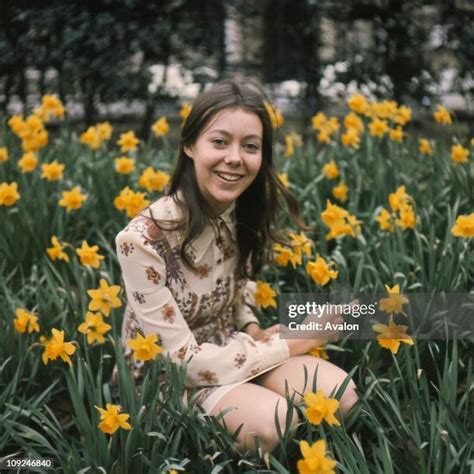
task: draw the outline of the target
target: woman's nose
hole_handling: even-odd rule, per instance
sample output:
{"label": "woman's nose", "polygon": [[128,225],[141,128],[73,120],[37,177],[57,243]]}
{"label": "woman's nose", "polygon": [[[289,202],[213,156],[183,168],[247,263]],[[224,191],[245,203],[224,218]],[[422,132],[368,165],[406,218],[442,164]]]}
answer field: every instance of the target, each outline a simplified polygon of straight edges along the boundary
{"label": "woman's nose", "polygon": [[227,154],[225,158],[225,162],[229,164],[237,165],[242,163],[242,159],[240,154],[240,150],[238,146],[234,146],[236,147],[230,147]]}

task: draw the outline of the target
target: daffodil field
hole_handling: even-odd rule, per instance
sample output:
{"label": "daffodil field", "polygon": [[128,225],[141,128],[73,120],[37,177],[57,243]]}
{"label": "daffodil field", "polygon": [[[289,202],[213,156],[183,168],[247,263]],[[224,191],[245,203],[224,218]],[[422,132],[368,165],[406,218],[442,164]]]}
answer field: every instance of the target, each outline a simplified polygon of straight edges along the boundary
{"label": "daffodil field", "polygon": [[[328,359],[348,371],[356,383],[360,399],[348,420],[336,418],[339,394],[327,397],[315,387],[297,408],[301,420],[294,438],[283,431],[279,448],[269,456],[238,456],[231,434],[193,405],[184,406],[180,396],[185,368],[170,363],[152,336],[130,342],[136,358],[146,361],[143,385],[138,393],[125,366],[119,335],[125,298],[113,241],[126,222],[165,192],[177,152],[168,142],[169,124],[166,117],[159,118],[152,127],[153,137],[146,143],[131,130],[121,134],[105,121],[78,133],[68,123],[67,110],[56,96],[45,96],[29,116],[4,117],[0,125],[0,325],[0,461],[5,465],[9,458],[23,458],[34,462],[50,458],[60,472],[175,472],[198,473],[238,472],[361,473],[469,473],[474,467],[474,386],[472,333],[457,340],[415,340],[394,324],[397,336],[384,340],[391,323],[374,328],[381,335],[371,340],[341,340],[315,350],[312,355]],[[283,215],[281,223],[291,245],[275,245],[273,263],[260,275],[255,296],[263,326],[278,322],[277,303],[281,293],[337,292],[350,287],[355,292],[380,292],[398,298],[411,292],[468,293],[474,291],[474,138],[458,135],[454,114],[440,105],[432,114],[433,130],[444,138],[417,137],[410,125],[412,109],[390,101],[372,102],[358,94],[348,99],[346,115],[333,118],[315,110],[310,132],[303,137],[288,128],[279,110],[268,106],[276,133],[276,159],[280,180],[297,195],[306,221],[315,231],[298,234]],[[47,464],[29,464],[29,469],[47,470]],[[180,119],[185,120],[191,106],[184,104]],[[110,381],[116,366],[118,389]]]}

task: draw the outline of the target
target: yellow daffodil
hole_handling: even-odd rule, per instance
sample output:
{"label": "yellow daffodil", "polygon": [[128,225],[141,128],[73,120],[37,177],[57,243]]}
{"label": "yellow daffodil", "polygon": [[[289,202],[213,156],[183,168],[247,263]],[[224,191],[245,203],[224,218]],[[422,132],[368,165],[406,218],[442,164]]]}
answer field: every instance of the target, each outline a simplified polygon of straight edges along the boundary
{"label": "yellow daffodil", "polygon": [[158,137],[167,135],[169,131],[169,125],[166,117],[162,116],[153,124],[151,128],[154,134]]}
{"label": "yellow daffodil", "polygon": [[433,151],[432,148],[430,141],[428,139],[420,138],[419,141],[419,149],[420,153],[424,155],[428,155],[432,154]]}
{"label": "yellow daffodil", "polygon": [[366,98],[363,95],[359,94],[354,94],[348,99],[347,103],[350,109],[355,112],[358,113],[363,114],[367,111],[368,105]]}
{"label": "yellow daffodil", "polygon": [[331,161],[323,166],[322,171],[325,176],[330,180],[335,179],[340,176],[340,172],[335,161],[331,159]]}
{"label": "yellow daffodil", "polygon": [[389,132],[389,129],[388,124],[386,120],[382,120],[378,118],[375,118],[368,124],[370,135],[381,138],[382,137],[387,133]]}
{"label": "yellow daffodil", "polygon": [[258,280],[256,290],[254,296],[256,304],[264,308],[271,307],[275,307],[276,309],[277,304],[275,298],[277,293],[273,289],[269,284],[262,281]]}
{"label": "yellow daffodil", "polygon": [[339,121],[337,117],[334,116],[330,118],[325,127],[330,134],[333,134],[339,131],[340,125]]}
{"label": "yellow daffodil", "polygon": [[285,158],[289,158],[295,154],[295,147],[302,147],[303,145],[303,140],[299,134],[293,132],[286,135],[285,136]]}
{"label": "yellow daffodil", "polygon": [[139,186],[146,189],[150,192],[154,191],[163,192],[165,188],[168,184],[170,180],[170,176],[166,173],[161,171],[156,171],[151,167],[147,167],[143,172],[139,179]]}
{"label": "yellow daffodil", "polygon": [[384,208],[382,208],[382,209],[379,213],[375,219],[379,224],[380,228],[382,231],[386,231],[393,232],[394,230],[393,220],[392,216],[388,210]]}
{"label": "yellow daffodil", "polygon": [[457,145],[453,145],[451,148],[451,158],[453,162],[458,163],[466,163],[468,162],[469,150],[458,143]]}
{"label": "yellow daffodil", "polygon": [[191,104],[190,104],[186,102],[184,103],[183,103],[179,113],[180,118],[182,119],[181,126],[183,126],[187,118],[191,112],[192,108]]}
{"label": "yellow daffodil", "polygon": [[40,115],[45,117],[45,121],[49,121],[51,116],[58,118],[63,118],[65,113],[65,107],[60,99],[53,95],[44,95],[42,98],[42,103],[40,107]]}
{"label": "yellow daffodil", "polygon": [[316,130],[322,130],[327,121],[327,117],[326,116],[323,112],[319,112],[313,116],[312,119],[312,128]]}
{"label": "yellow daffodil", "polygon": [[91,248],[85,240],[84,240],[81,247],[76,249],[76,253],[80,258],[81,264],[85,266],[89,266],[93,268],[98,269],[100,265],[100,260],[104,259],[104,257],[98,253],[99,249],[98,245],[93,245]]}
{"label": "yellow daffodil", "polygon": [[106,121],[107,122],[102,122],[97,124],[95,128],[96,128],[96,132],[102,142],[110,139],[113,131],[113,128],[110,123]]}
{"label": "yellow daffodil", "polygon": [[330,200],[327,200],[326,205],[326,210],[321,213],[321,217],[323,221],[326,225],[330,226],[334,225],[337,221],[345,219],[348,215],[348,211],[336,205],[331,203]]}
{"label": "yellow daffodil", "polygon": [[339,401],[336,399],[326,397],[322,390],[318,390],[317,393],[310,392],[305,394],[304,399],[306,406],[306,416],[311,423],[315,425],[319,425],[324,420],[330,425],[340,426],[340,423],[334,415],[339,407]]}
{"label": "yellow daffodil", "polygon": [[403,141],[404,133],[401,127],[397,127],[393,129],[390,129],[389,134],[390,139],[393,141],[397,142],[401,142]]}
{"label": "yellow daffodil", "polygon": [[358,149],[360,146],[360,139],[359,132],[354,128],[348,128],[345,133],[341,135],[341,141],[345,147],[351,147],[354,149]]}
{"label": "yellow daffodil", "polygon": [[13,322],[16,330],[21,333],[29,332],[27,333],[38,332],[40,330],[38,322],[38,318],[36,315],[32,314],[21,308],[17,308],[16,311],[16,318]]}
{"label": "yellow daffodil", "polygon": [[122,303],[119,298],[118,295],[121,289],[119,285],[115,285],[109,286],[105,279],[101,279],[99,288],[95,289],[91,289],[87,291],[88,294],[91,298],[88,308],[91,311],[99,311],[103,314],[108,317],[112,308],[117,308],[122,306]]}
{"label": "yellow daffodil", "polygon": [[[43,124],[40,118],[36,117],[33,115],[29,115],[25,120],[23,123],[25,125],[22,127],[17,127],[20,131],[18,135],[21,137],[19,138],[24,138],[33,131],[38,130],[43,126]],[[23,120],[23,118],[20,119]]]}
{"label": "yellow daffodil", "polygon": [[436,122],[444,125],[448,125],[452,123],[452,121],[451,116],[449,112],[444,106],[438,105],[437,109],[433,114],[433,116]]}
{"label": "yellow daffodil", "polygon": [[379,303],[380,310],[385,312],[389,314],[397,314],[399,313],[404,314],[403,305],[407,304],[409,301],[407,297],[400,294],[400,287],[398,284],[391,288],[387,285],[384,285],[389,295],[387,298],[382,298]]}
{"label": "yellow daffodil", "polygon": [[330,143],[330,134],[325,131],[321,131],[317,136],[317,139],[319,143],[323,143],[327,144]]}
{"label": "yellow daffodil", "polygon": [[348,198],[348,188],[344,181],[341,181],[339,184],[332,189],[332,193],[335,198],[342,202],[346,202]]}
{"label": "yellow daffodil", "polygon": [[73,343],[69,342],[64,342],[64,332],[53,328],[52,331],[52,337],[48,339],[43,342],[44,347],[44,351],[42,357],[43,362],[46,366],[49,360],[55,360],[59,357],[65,362],[72,366],[72,362],[70,356],[75,353],[76,349]]}
{"label": "yellow daffodil", "polygon": [[281,244],[277,243],[274,246],[274,250],[276,253],[275,257],[275,261],[281,266],[286,267],[290,261],[294,269],[296,265],[301,264],[301,256],[296,255],[290,248],[281,246]]}
{"label": "yellow daffodil", "polygon": [[289,186],[288,174],[286,173],[278,173],[278,178],[284,186],[288,188]]}
{"label": "yellow daffodil", "polygon": [[13,182],[9,184],[6,182],[2,182],[0,185],[0,206],[5,206],[9,207],[14,205],[20,198],[20,195],[17,190],[17,183]]}
{"label": "yellow daffodil", "polygon": [[133,350],[133,359],[138,360],[147,361],[156,359],[157,355],[165,351],[163,348],[156,344],[158,340],[157,334],[151,334],[145,337],[138,333],[136,338],[128,341],[127,346]]}
{"label": "yellow daffodil", "polygon": [[25,173],[30,172],[34,170],[36,167],[38,162],[38,158],[34,152],[28,152],[23,154],[22,158],[18,161],[18,166],[24,174]]}
{"label": "yellow daffodil", "polygon": [[46,249],[49,256],[53,261],[57,259],[60,260],[64,260],[65,262],[69,262],[69,256],[62,250],[63,248],[62,244],[61,244],[56,236],[52,236],[51,239],[52,247]]}
{"label": "yellow daffodil", "polygon": [[114,206],[119,210],[124,210],[130,218],[132,218],[144,209],[150,204],[150,201],[146,199],[145,193],[139,192],[133,192],[128,186],[121,191],[119,196],[114,199]]}
{"label": "yellow daffodil", "polygon": [[307,441],[303,440],[300,443],[300,449],[304,458],[297,462],[298,474],[335,474],[336,461],[326,457],[326,442],[323,440],[318,440],[310,446]]}
{"label": "yellow daffodil", "polygon": [[461,215],[456,218],[455,225],[452,227],[451,232],[455,237],[469,238],[474,237],[474,213],[467,215]]}
{"label": "yellow daffodil", "polygon": [[340,127],[337,117],[332,117],[328,119],[324,113],[320,112],[312,117],[312,124],[313,128],[319,132],[316,137],[319,143],[329,143],[332,135],[338,131]]}
{"label": "yellow daffodil", "polygon": [[80,209],[82,207],[82,203],[86,200],[87,196],[81,193],[80,189],[77,185],[74,188],[68,191],[62,191],[62,197],[58,203],[61,207],[65,207],[67,212],[74,210]]}
{"label": "yellow daffodil", "polygon": [[11,124],[12,129],[22,140],[22,148],[24,152],[35,152],[48,144],[48,134],[44,127],[43,121],[36,115],[32,114],[24,120],[22,116],[14,116],[9,121],[9,125]]}
{"label": "yellow daffodil", "polygon": [[400,106],[393,119],[396,124],[403,126],[410,121],[412,116],[412,112],[411,108],[404,106]]}
{"label": "yellow daffodil", "polygon": [[346,115],[343,122],[346,129],[352,129],[358,134],[362,133],[365,129],[363,121],[356,113],[352,112],[350,112],[350,113]]}
{"label": "yellow daffodil", "polygon": [[291,244],[293,251],[300,259],[301,264],[301,257],[303,253],[307,256],[311,256],[312,251],[313,243],[310,239],[309,240],[303,231],[298,234],[290,231],[288,235],[291,240]]}
{"label": "yellow daffodil", "polygon": [[[348,215],[347,218],[336,222],[330,226],[329,232],[326,236],[326,240],[330,240],[339,238],[348,235],[355,237],[360,231],[360,226],[357,224],[361,223],[352,216]],[[353,222],[357,225],[352,225],[351,222]]]}
{"label": "yellow daffodil", "polygon": [[117,173],[126,175],[129,174],[135,170],[135,159],[123,156],[118,158],[117,157],[114,161],[115,165],[115,170]]}
{"label": "yellow daffodil", "polygon": [[99,411],[100,415],[100,422],[98,426],[104,433],[109,434],[113,434],[120,428],[127,430],[131,430],[131,425],[127,421],[130,416],[129,414],[121,413],[121,407],[118,405],[114,405],[107,402],[105,409],[95,406],[95,408]]}
{"label": "yellow daffodil", "polygon": [[325,360],[329,360],[329,357],[325,348],[325,347],[320,346],[312,349],[308,354],[312,356],[320,358]]}
{"label": "yellow daffodil", "polygon": [[408,335],[406,334],[407,326],[403,325],[398,325],[393,322],[392,317],[390,320],[389,325],[380,324],[376,324],[372,326],[374,331],[381,334],[377,336],[377,340],[380,346],[384,348],[390,349],[393,354],[397,354],[399,347],[402,342],[409,345],[413,345],[414,343],[413,339]]}
{"label": "yellow daffodil", "polygon": [[390,206],[393,211],[398,211],[410,201],[411,197],[406,193],[406,189],[404,185],[398,187],[394,194],[392,192],[389,196],[389,202]]}
{"label": "yellow daffodil", "polygon": [[8,159],[9,154],[8,153],[8,149],[5,147],[0,147],[0,163],[6,162]]}
{"label": "yellow daffodil", "polygon": [[84,322],[78,326],[78,331],[87,336],[87,340],[88,344],[92,344],[95,342],[102,344],[105,342],[104,334],[108,332],[112,327],[112,326],[104,322],[100,313],[87,312],[86,317]]}
{"label": "yellow daffodil", "polygon": [[135,136],[135,132],[133,131],[129,131],[121,134],[119,139],[117,143],[120,147],[120,151],[123,152],[131,151],[135,151],[137,150],[137,146],[139,143],[139,139]]}
{"label": "yellow daffodil", "polygon": [[336,279],[338,275],[338,271],[332,270],[329,264],[321,257],[317,253],[315,262],[308,262],[306,268],[307,273],[313,280],[317,284],[324,286],[332,279]]}
{"label": "yellow daffodil", "polygon": [[14,115],[8,120],[7,124],[11,129],[14,134],[21,138],[24,134],[26,130],[26,124],[23,118],[23,116],[19,115]]}
{"label": "yellow daffodil", "polygon": [[285,136],[285,157],[288,158],[294,155],[294,139],[292,134],[288,134],[286,135]]}
{"label": "yellow daffodil", "polygon": [[92,150],[96,150],[101,147],[103,141],[96,127],[90,126],[85,132],[81,134],[80,139],[81,142],[86,145]]}
{"label": "yellow daffodil", "polygon": [[352,215],[346,210],[334,204],[327,200],[327,208],[321,213],[321,217],[324,223],[329,227],[330,231],[326,236],[326,240],[335,239],[347,235],[349,235],[355,238],[360,232],[360,226],[361,222],[356,217]]}
{"label": "yellow daffodil", "polygon": [[42,164],[41,166],[42,172],[41,177],[49,181],[57,181],[63,178],[63,174],[65,166],[64,164],[59,164],[56,160],[48,164]]}
{"label": "yellow daffodil", "polygon": [[398,105],[396,101],[388,100],[385,100],[371,104],[371,112],[373,117],[377,117],[383,119],[390,119],[394,120],[398,113]]}
{"label": "yellow daffodil", "polygon": [[276,106],[272,105],[265,101],[264,104],[267,112],[270,118],[272,126],[274,129],[279,128],[283,125],[284,121],[284,118],[280,110]]}
{"label": "yellow daffodil", "polygon": [[396,225],[403,230],[410,229],[414,229],[416,224],[416,217],[412,206],[408,204],[403,204],[399,210],[399,218],[396,219]]}

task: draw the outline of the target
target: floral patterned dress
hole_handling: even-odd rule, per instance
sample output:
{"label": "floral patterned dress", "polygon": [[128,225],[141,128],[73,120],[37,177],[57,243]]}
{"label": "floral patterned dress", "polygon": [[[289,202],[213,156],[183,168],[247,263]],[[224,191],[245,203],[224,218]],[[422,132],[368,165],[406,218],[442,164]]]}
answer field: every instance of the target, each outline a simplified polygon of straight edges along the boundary
{"label": "floral patterned dress", "polygon": [[193,243],[188,255],[196,267],[194,271],[186,267],[180,256],[181,232],[160,229],[149,217],[156,219],[172,220],[180,217],[180,209],[171,195],[158,200],[131,221],[116,237],[117,253],[121,268],[127,297],[127,304],[122,330],[122,341],[127,362],[135,377],[139,379],[143,362],[134,361],[126,342],[139,332],[144,335],[157,334],[161,345],[172,360],[178,364],[188,362],[185,398],[187,402],[192,389],[197,389],[197,401],[208,414],[216,403],[231,389],[285,362],[290,357],[287,343],[276,334],[263,341],[256,341],[246,333],[238,331],[251,321],[259,322],[247,304],[254,304],[253,295],[256,283],[238,278],[236,271],[238,254],[235,220],[235,203],[213,220]]}

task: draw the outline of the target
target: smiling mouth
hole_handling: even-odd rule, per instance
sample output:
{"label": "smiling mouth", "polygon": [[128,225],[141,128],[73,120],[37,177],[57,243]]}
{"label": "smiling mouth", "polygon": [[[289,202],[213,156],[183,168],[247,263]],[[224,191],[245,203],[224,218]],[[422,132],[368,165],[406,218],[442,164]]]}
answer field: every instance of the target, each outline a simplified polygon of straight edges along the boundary
{"label": "smiling mouth", "polygon": [[227,182],[236,182],[240,180],[240,179],[244,177],[242,175],[227,173],[215,172],[221,179]]}

